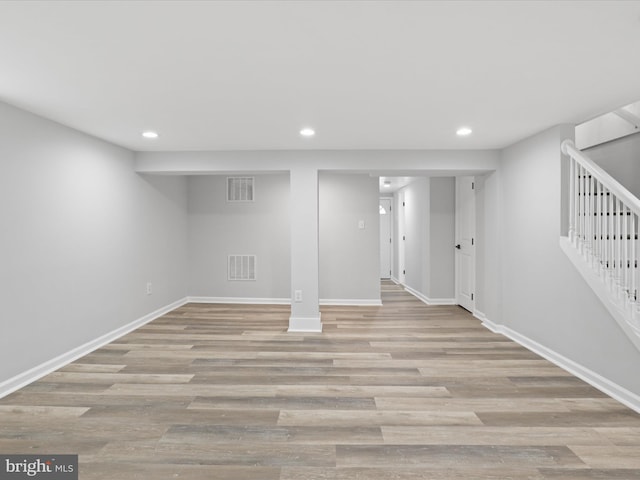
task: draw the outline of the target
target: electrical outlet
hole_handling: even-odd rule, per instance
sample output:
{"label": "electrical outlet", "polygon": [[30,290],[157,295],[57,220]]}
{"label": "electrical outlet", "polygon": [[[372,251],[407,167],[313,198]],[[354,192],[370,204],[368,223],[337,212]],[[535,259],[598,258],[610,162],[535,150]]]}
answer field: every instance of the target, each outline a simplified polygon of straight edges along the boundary
{"label": "electrical outlet", "polygon": [[294,295],[294,301],[297,302],[302,302],[302,291],[300,290],[295,290]]}
{"label": "electrical outlet", "polygon": [[146,291],[147,295],[151,295],[153,290],[152,287],[152,283],[150,282],[149,281],[146,285]]}

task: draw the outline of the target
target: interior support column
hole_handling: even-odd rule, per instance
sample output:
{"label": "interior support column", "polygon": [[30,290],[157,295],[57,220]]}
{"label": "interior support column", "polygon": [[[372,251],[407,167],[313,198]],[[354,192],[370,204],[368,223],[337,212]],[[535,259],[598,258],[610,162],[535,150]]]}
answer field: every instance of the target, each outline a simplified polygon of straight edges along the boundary
{"label": "interior support column", "polygon": [[292,169],[290,173],[291,203],[291,215],[290,219],[291,233],[291,315],[289,321],[289,332],[322,332],[322,327],[319,308],[319,251],[318,228],[318,170],[314,167],[303,165]]}

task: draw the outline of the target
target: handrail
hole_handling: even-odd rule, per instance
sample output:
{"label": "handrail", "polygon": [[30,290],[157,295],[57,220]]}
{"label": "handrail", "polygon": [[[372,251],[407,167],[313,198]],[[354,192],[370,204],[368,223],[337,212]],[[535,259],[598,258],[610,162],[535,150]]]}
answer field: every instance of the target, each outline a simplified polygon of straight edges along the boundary
{"label": "handrail", "polygon": [[590,174],[606,186],[608,190],[624,203],[636,214],[640,216],[640,200],[614,178],[589,158],[584,155],[581,151],[576,148],[573,140],[565,139],[561,144],[561,149],[562,153],[569,156],[588,169]]}

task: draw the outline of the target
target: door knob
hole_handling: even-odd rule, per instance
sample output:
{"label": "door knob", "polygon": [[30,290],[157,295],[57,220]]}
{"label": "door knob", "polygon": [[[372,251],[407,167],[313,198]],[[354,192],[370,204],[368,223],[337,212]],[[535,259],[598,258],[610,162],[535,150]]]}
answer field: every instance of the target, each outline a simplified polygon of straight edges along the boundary
{"label": "door knob", "polygon": [[461,249],[461,245],[460,244],[456,244],[458,245],[455,245],[456,250],[457,249]]}

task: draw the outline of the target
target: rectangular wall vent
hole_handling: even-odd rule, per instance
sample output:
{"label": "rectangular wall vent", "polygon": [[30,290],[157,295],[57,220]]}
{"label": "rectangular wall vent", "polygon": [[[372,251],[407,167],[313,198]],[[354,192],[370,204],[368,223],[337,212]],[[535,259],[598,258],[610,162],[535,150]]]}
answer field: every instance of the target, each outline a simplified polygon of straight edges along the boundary
{"label": "rectangular wall vent", "polygon": [[232,202],[254,202],[254,177],[227,177],[227,201]]}
{"label": "rectangular wall vent", "polygon": [[256,255],[228,255],[228,281],[249,281],[256,280]]}

